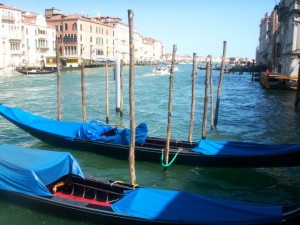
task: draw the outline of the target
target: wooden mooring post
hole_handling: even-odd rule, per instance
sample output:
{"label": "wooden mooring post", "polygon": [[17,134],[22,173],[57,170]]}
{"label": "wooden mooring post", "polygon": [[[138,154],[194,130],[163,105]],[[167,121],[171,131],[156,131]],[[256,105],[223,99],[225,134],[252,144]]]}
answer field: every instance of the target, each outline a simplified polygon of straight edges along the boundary
{"label": "wooden mooring post", "polygon": [[135,130],[136,132],[135,123],[135,119],[134,88],[134,41],[133,36],[134,32],[133,21],[134,14],[132,10],[128,10],[129,30],[129,42],[130,52],[129,79],[129,88],[130,110],[130,142],[129,161],[130,183],[133,185],[137,184],[136,183],[135,162]]}
{"label": "wooden mooring post", "polygon": [[217,126],[218,120],[219,110],[220,100],[222,84],[223,76],[224,72],[224,68],[226,53],[227,43],[225,40],[223,43],[223,52],[221,66],[219,82],[217,94],[216,106],[215,113],[214,122],[214,126]]}
{"label": "wooden mooring post", "polygon": [[202,139],[206,139],[206,130],[207,124],[206,126],[207,118],[208,101],[208,91],[209,77],[210,65],[206,60],[206,69],[205,82],[205,86],[204,103],[203,119],[202,122]]}
{"label": "wooden mooring post", "polygon": [[118,57],[115,62],[115,68],[114,73],[115,71],[115,80],[116,96],[116,112],[120,112],[121,95],[121,87],[120,89],[121,84],[120,75],[121,61]]}
{"label": "wooden mooring post", "polygon": [[297,107],[299,102],[300,87],[300,62],[298,65],[298,74],[297,87],[296,94],[295,103],[295,107]]}
{"label": "wooden mooring post", "polygon": [[172,120],[172,109],[173,93],[173,89],[174,71],[175,59],[177,47],[176,45],[173,45],[172,61],[171,65],[169,87],[169,94],[168,113],[168,118],[167,129],[166,142],[165,159],[165,163],[163,171],[165,174],[167,170],[167,168],[169,165],[169,154],[171,134]]}
{"label": "wooden mooring post", "polygon": [[191,105],[190,123],[189,130],[188,140],[191,142],[192,141],[193,131],[194,118],[195,102],[196,97],[195,96],[196,91],[195,93],[196,86],[195,88],[196,80],[196,74],[197,66],[196,57],[196,53],[193,53],[193,62],[192,79],[192,88]]}
{"label": "wooden mooring post", "polygon": [[108,125],[109,121],[109,89],[108,82],[109,84],[108,79],[108,61],[106,61],[106,122]]}
{"label": "wooden mooring post", "polygon": [[213,83],[212,66],[212,58],[210,55],[210,60],[209,64],[210,64],[209,76],[209,80],[210,96],[210,119],[211,129],[214,129],[215,125],[214,127],[214,115],[213,98]]}
{"label": "wooden mooring post", "polygon": [[81,65],[81,84],[82,100],[82,110],[83,122],[86,122],[86,103],[85,88],[85,75],[84,66],[84,62],[82,62]]}
{"label": "wooden mooring post", "polygon": [[123,116],[123,59],[121,59],[120,62],[120,116]]}
{"label": "wooden mooring post", "polygon": [[61,121],[61,77],[60,64],[59,51],[58,38],[56,38],[56,58],[57,74],[57,120]]}

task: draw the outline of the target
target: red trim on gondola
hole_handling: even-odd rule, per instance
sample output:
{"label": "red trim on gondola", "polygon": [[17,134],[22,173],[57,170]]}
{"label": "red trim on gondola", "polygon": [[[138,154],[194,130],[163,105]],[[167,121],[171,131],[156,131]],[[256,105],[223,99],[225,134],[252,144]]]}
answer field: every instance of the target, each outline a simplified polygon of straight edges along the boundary
{"label": "red trim on gondola", "polygon": [[60,192],[56,192],[55,194],[54,192],[54,196],[55,196],[71,199],[80,201],[89,203],[90,204],[98,205],[103,206],[110,207],[111,205],[111,203],[99,201],[93,199],[89,199],[82,197],[72,195],[68,194],[65,194]]}

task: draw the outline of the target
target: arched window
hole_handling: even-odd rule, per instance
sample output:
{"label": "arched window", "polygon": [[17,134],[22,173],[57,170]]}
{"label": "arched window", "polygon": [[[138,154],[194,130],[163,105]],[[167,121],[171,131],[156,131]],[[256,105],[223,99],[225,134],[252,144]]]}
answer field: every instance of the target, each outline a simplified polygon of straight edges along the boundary
{"label": "arched window", "polygon": [[68,30],[68,24],[66,22],[64,25],[64,30]]}
{"label": "arched window", "polygon": [[73,30],[77,30],[77,23],[74,23],[72,27]]}

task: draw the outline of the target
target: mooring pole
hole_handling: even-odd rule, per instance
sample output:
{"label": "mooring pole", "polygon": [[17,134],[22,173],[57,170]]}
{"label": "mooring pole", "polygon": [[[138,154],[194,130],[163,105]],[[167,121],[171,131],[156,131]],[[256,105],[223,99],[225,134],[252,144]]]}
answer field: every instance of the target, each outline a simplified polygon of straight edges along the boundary
{"label": "mooring pole", "polygon": [[136,184],[135,162],[135,114],[134,93],[134,47],[133,36],[134,32],[133,21],[134,14],[132,10],[128,10],[129,30],[129,38],[130,56],[129,77],[129,89],[130,109],[130,145],[129,160],[130,180],[131,184],[134,185]]}
{"label": "mooring pole", "polygon": [[120,116],[123,116],[123,59],[121,59],[120,62]]}
{"label": "mooring pole", "polygon": [[175,59],[177,47],[178,46],[174,45],[173,46],[172,60],[170,73],[169,90],[169,95],[168,114],[168,121],[167,130],[166,143],[165,160],[165,164],[163,172],[166,173],[169,161],[169,157],[170,141],[171,134],[172,120],[172,107],[173,93],[173,89],[174,71]]}
{"label": "mooring pole", "polygon": [[109,121],[109,93],[108,78],[108,61],[106,61],[106,122],[108,125]]}
{"label": "mooring pole", "polygon": [[61,77],[60,64],[59,51],[58,38],[56,38],[56,58],[57,74],[57,120],[61,120]]}
{"label": "mooring pole", "polygon": [[191,108],[190,121],[189,132],[188,139],[191,143],[192,140],[193,132],[194,119],[195,101],[195,93],[196,75],[197,66],[196,57],[196,53],[193,53],[193,62],[192,79],[192,93]]}
{"label": "mooring pole", "polygon": [[298,73],[297,88],[295,102],[295,107],[297,107],[299,102],[299,98],[300,88],[300,63],[298,63]]}
{"label": "mooring pole", "polygon": [[207,61],[206,63],[206,67],[205,84],[205,88],[204,105],[203,119],[202,124],[202,139],[206,139],[206,124],[207,120],[208,98],[208,79],[210,67],[210,65]]}
{"label": "mooring pole", "polygon": [[121,59],[117,58],[115,64],[115,77],[116,93],[116,111],[119,112],[120,110],[120,92],[121,94],[120,85],[120,60]]}
{"label": "mooring pole", "polygon": [[83,122],[86,122],[86,103],[85,88],[85,75],[84,66],[84,62],[82,62],[81,65],[81,83],[82,99],[82,110]]}
{"label": "mooring pole", "polygon": [[219,109],[220,99],[222,83],[223,76],[224,70],[224,66],[226,54],[226,49],[227,43],[225,40],[223,43],[223,51],[221,67],[220,74],[218,89],[217,94],[216,106],[215,113],[214,125],[217,126],[218,121]]}
{"label": "mooring pole", "polygon": [[214,127],[214,114],[213,97],[213,83],[212,66],[212,57],[210,57],[210,68],[209,79],[210,95],[210,119],[211,129],[214,129],[215,125]]}

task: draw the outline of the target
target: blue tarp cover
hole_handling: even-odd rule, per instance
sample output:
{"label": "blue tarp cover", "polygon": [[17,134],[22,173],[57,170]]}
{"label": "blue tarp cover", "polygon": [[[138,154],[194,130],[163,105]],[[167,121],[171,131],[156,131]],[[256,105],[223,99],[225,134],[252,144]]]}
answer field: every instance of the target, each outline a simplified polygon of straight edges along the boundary
{"label": "blue tarp cover", "polygon": [[[130,143],[130,129],[126,128],[122,129],[116,128],[110,127],[112,126],[105,125],[101,122],[97,121],[94,120],[89,123],[83,123],[80,127],[77,133],[76,137],[81,138],[100,141],[103,142],[116,144],[129,145]],[[136,128],[136,144],[140,144],[145,143],[145,141],[147,137],[148,132],[147,125],[144,123],[140,123]],[[110,134],[112,135],[103,135],[108,132],[112,133]]]}
{"label": "blue tarp cover", "polygon": [[0,105],[0,114],[9,120],[18,124],[25,125],[41,131],[54,134],[70,140],[74,140],[77,131],[80,127],[82,123],[83,122],[67,122],[46,118],[40,116],[34,115],[24,111],[17,108],[13,108],[7,107],[3,105]]}
{"label": "blue tarp cover", "polygon": [[282,206],[275,206],[238,202],[223,200],[213,199],[185,192],[140,188],[135,189],[137,190],[128,191],[123,199],[120,200],[112,205],[113,210],[116,212],[141,218],[152,220],[171,221],[180,223],[201,224],[226,224],[230,225],[237,224],[265,224],[282,223]]}
{"label": "blue tarp cover", "polygon": [[[105,124],[97,120],[93,120],[88,123],[78,122],[60,121],[39,116],[31,114],[17,108],[11,108],[0,104],[0,115],[15,123],[27,126],[33,128],[37,130],[56,135],[61,137],[72,141],[76,138],[80,138],[92,140],[96,141],[101,141],[109,143],[129,145],[130,141],[130,129],[127,128],[123,129],[116,128]],[[136,127],[136,143],[144,143],[147,136],[148,131],[147,127],[145,123],[141,123],[140,125]],[[112,130],[116,130],[117,131],[115,136],[100,136],[105,133]]]}
{"label": "blue tarp cover", "polygon": [[77,161],[70,153],[64,152],[59,152],[40,150],[32,149],[9,145],[0,145],[0,189],[38,196],[52,196],[51,192],[45,187],[67,174],[74,174],[83,177],[83,174]]}
{"label": "blue tarp cover", "polygon": [[237,155],[242,156],[259,156],[277,154],[281,154],[286,153],[295,152],[300,150],[300,144],[294,144],[270,145],[251,143],[243,142],[223,141],[200,140],[197,144],[195,148],[192,149],[196,152],[199,152],[206,155],[224,155],[233,156]]}

